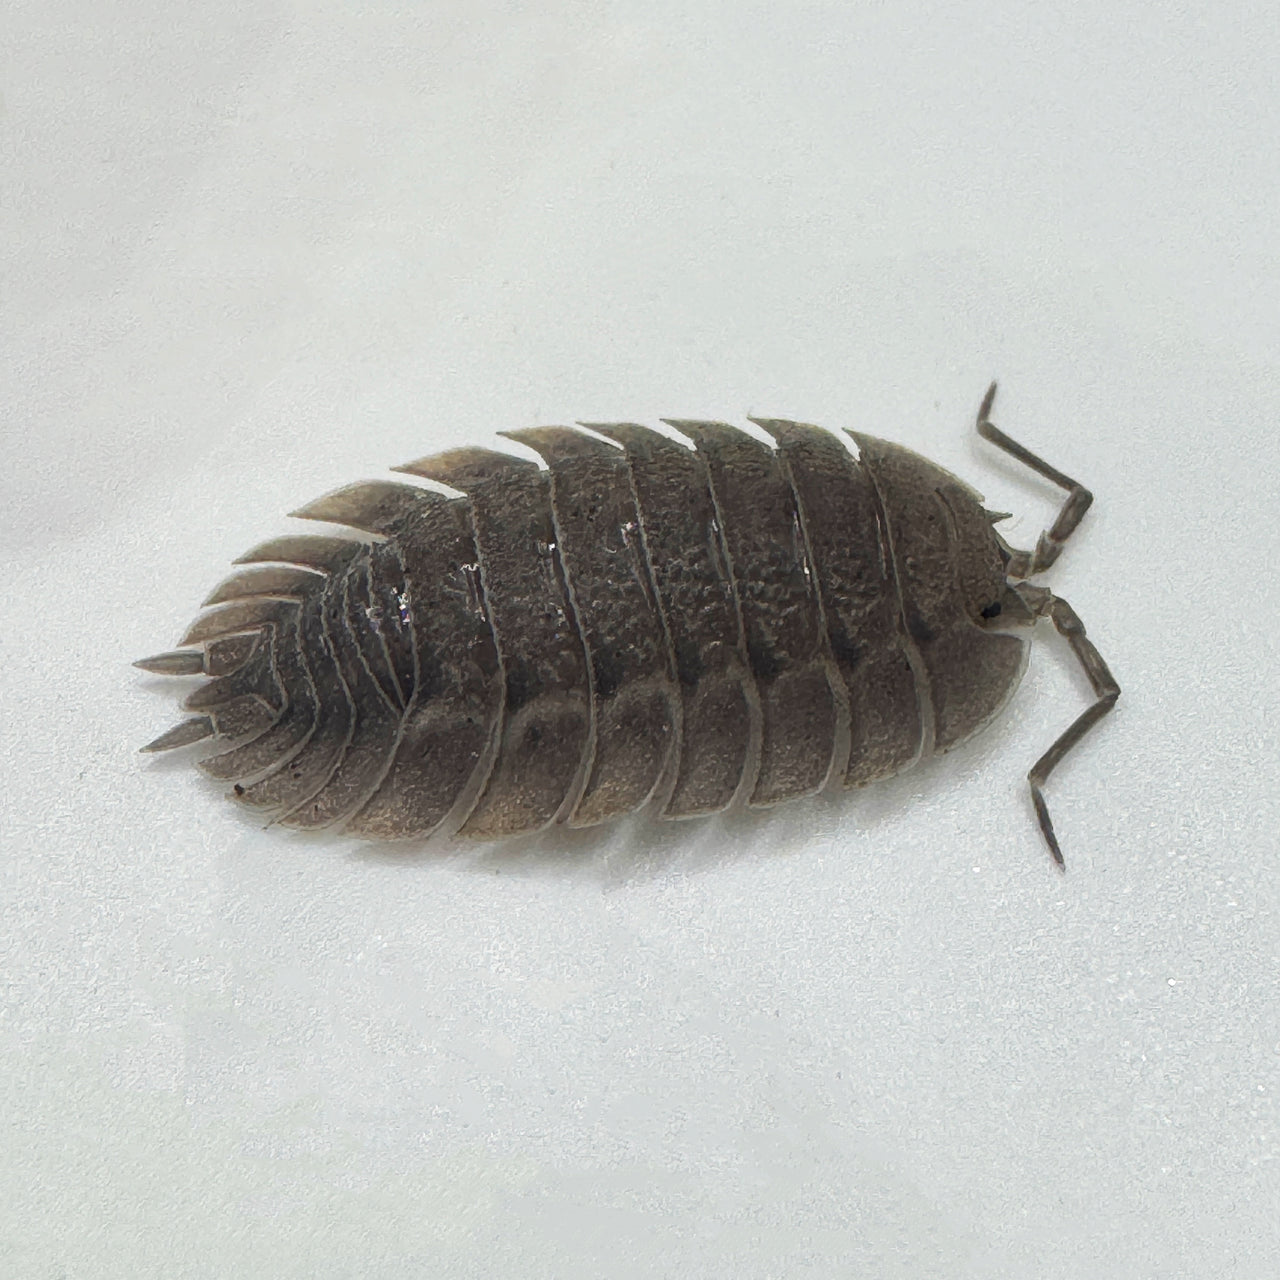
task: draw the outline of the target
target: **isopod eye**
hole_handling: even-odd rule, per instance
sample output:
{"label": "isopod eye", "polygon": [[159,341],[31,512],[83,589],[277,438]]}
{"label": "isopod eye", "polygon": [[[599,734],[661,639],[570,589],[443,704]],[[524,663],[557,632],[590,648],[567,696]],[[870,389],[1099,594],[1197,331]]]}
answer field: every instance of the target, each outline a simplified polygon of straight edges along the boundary
{"label": "isopod eye", "polygon": [[998,600],[984,607],[981,611],[982,618],[990,620],[1000,615],[1002,611],[1002,604]]}

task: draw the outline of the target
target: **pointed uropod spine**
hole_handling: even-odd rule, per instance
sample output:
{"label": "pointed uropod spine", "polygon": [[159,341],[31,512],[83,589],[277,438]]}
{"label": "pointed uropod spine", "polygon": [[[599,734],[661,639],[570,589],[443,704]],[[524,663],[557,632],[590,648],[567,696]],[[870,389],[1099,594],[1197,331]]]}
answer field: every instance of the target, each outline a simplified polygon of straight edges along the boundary
{"label": "pointed uropod spine", "polygon": [[1097,698],[1029,772],[1034,808],[1056,863],[1064,865],[1041,790],[1054,765],[1114,703],[1120,690],[1069,604],[1024,580],[1050,566],[1092,501],[1089,492],[1004,435],[990,421],[994,384],[977,415],[981,435],[1069,493],[1059,518],[1031,552],[1009,548],[975,492],[927,459],[881,439],[776,419],[752,420],[772,442],[722,423],[669,419],[674,436],[626,422],[503,432],[540,455],[543,465],[502,451],[459,448],[396,469],[452,488],[454,497],[409,482],[370,481],[344,487],[291,514],[351,529],[350,536],[287,535],[256,546],[212,593],[176,649],[136,663],[153,674],[209,677],[183,704],[193,714],[143,749],[158,752],[203,743],[203,770],[233,784],[234,799],[294,828],[340,827],[370,840],[423,839],[442,828],[482,840],[530,833],[558,821],[589,827],[651,803],[668,819],[719,812],[739,797],[755,808],[892,775],[966,740],[996,717],[1020,681],[1035,620],[1049,617],[1082,663]]}

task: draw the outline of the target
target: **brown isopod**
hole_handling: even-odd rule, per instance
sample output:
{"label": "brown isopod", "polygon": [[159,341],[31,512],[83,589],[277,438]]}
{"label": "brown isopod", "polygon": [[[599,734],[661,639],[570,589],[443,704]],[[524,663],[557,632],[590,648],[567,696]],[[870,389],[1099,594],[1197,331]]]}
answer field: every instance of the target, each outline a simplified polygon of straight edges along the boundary
{"label": "brown isopod", "polygon": [[478,448],[455,449],[396,469],[452,488],[460,497],[405,483],[363,482],[335,492],[292,514],[372,535],[278,537],[239,557],[245,568],[216,588],[177,649],[136,663],[149,672],[213,677],[184,700],[190,717],[143,749],[156,752],[210,740],[217,749],[199,767],[232,784],[236,800],[296,829],[338,826],[367,839],[424,838],[441,828],[484,840],[532,832],[557,820],[588,827],[654,802],[668,819],[718,813],[739,796],[758,807],[812,794],[834,780],[853,787],[900,772],[971,737],[1002,710],[1023,673],[1033,623],[1049,617],[1082,664],[1097,696],[1028,774],[1039,823],[1058,866],[1064,865],[1041,789],[1053,767],[1114,704],[1120,689],[1069,604],[1026,579],[1050,566],[1092,502],[1091,493],[1003,434],[989,420],[994,383],[977,414],[981,436],[1069,493],[1062,511],[1032,552],[1009,548],[975,491],[935,464],[895,444],[850,431],[858,453],[819,427],[753,418],[775,445],[719,422],[668,421],[693,447],[633,423],[506,432],[547,464]]}

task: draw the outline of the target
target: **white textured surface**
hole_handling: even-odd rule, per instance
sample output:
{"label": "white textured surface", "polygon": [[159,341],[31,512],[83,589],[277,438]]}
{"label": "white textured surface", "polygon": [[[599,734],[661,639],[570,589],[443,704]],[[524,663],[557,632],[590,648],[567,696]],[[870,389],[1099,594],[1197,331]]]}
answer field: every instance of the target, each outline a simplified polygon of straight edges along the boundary
{"label": "white textured surface", "polygon": [[[1277,887],[1277,424],[1280,414],[1274,15],[1267,4],[1008,6],[496,3],[167,5],[10,0],[0,72],[3,465],[0,469],[0,876],[0,1273],[53,1277],[1272,1277],[1280,1271],[1280,891]],[[1084,702],[1084,681],[1048,634],[1004,723],[954,758],[864,795],[741,821],[542,842],[525,854],[414,860],[254,830],[189,769],[145,764],[133,749],[171,721],[171,703],[126,663],[171,643],[233,554],[286,527],[281,513],[333,486],[495,429],[585,418],[780,414],[892,436],[961,472],[1033,538],[1055,498],[975,442],[969,419],[990,375],[1003,378],[998,421],[1096,489],[1098,504],[1050,580],[1079,609],[1126,689],[1118,712],[1052,781],[1051,798],[1071,870],[1058,878],[1038,842],[1020,779],[1031,760]]]}

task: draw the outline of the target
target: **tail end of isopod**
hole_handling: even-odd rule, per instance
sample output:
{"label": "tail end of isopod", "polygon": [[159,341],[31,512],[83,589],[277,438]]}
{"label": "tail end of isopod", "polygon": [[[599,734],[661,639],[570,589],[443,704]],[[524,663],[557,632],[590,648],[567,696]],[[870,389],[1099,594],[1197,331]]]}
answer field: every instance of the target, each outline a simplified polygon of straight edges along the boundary
{"label": "tail end of isopod", "polygon": [[204,667],[203,652],[194,648],[163,653],[136,660],[132,665],[137,668],[152,674],[169,675],[193,675],[202,674]]}
{"label": "tail end of isopod", "polygon": [[203,716],[188,719],[179,723],[139,749],[141,753],[150,754],[163,752],[188,746],[213,736],[214,728],[212,720],[208,717]]}

